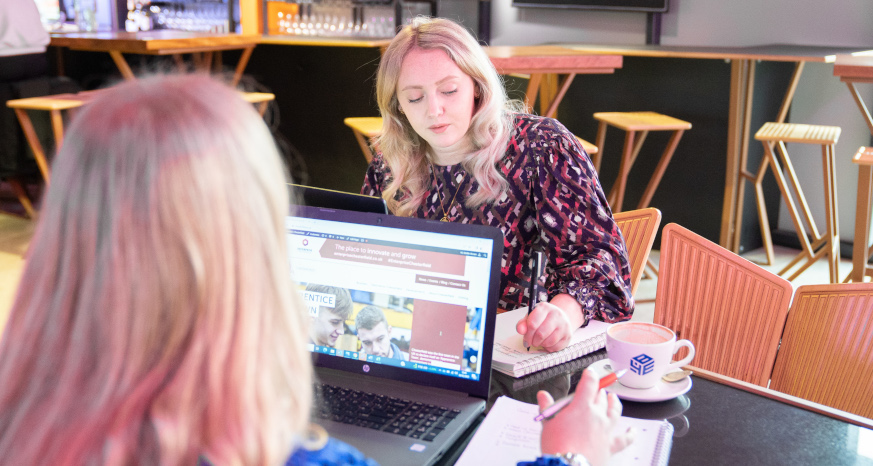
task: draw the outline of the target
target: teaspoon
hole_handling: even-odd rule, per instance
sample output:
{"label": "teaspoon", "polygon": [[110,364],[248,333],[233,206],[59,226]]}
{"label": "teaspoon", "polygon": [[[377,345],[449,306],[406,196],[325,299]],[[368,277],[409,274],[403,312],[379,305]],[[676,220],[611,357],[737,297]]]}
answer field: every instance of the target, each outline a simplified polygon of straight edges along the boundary
{"label": "teaspoon", "polygon": [[688,370],[681,370],[677,371],[671,372],[662,376],[662,380],[666,382],[678,382],[684,379],[692,374],[692,371]]}

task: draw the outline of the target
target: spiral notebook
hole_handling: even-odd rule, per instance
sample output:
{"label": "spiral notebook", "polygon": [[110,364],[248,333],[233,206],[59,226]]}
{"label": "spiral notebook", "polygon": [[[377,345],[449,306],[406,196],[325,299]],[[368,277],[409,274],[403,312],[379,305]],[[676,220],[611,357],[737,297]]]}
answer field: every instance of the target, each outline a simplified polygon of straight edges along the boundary
{"label": "spiral notebook", "polygon": [[604,347],[606,338],[605,332],[611,324],[593,320],[586,326],[576,330],[567,348],[558,352],[550,353],[541,348],[532,347],[529,351],[525,348],[522,338],[515,330],[516,324],[527,313],[527,308],[520,308],[515,310],[499,314],[496,319],[497,323],[495,333],[493,359],[493,368],[503,373],[516,377],[520,377],[568,362],[596,351]]}
{"label": "spiral notebook", "polygon": [[[479,466],[487,464],[513,465],[520,461],[532,461],[540,456],[540,437],[542,430],[542,423],[532,420],[539,412],[538,406],[502,396],[498,398],[459,459],[455,466]],[[673,427],[671,423],[665,420],[652,420],[631,418],[622,416],[617,423],[616,431],[625,431],[629,426],[635,429],[634,441],[625,449],[615,454],[610,458],[609,465],[646,465],[659,466],[668,464],[672,445]]]}

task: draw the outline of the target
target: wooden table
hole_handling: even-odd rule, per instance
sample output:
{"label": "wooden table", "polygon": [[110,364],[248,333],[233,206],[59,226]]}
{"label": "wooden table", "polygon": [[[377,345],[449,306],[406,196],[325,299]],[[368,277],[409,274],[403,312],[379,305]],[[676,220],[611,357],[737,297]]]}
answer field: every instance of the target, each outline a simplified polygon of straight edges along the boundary
{"label": "wooden table", "polygon": [[526,74],[530,76],[525,96],[525,105],[531,109],[539,92],[540,98],[540,115],[555,118],[557,108],[577,74],[609,74],[622,67],[622,57],[617,54],[593,54],[577,51],[563,46],[543,45],[541,46],[496,46],[484,47],[493,64],[500,74]]}
{"label": "wooden table", "polygon": [[727,152],[723,208],[719,240],[720,245],[735,252],[739,251],[739,231],[735,227],[738,217],[742,215],[743,190],[740,177],[755,177],[746,167],[747,163],[756,61],[794,62],[795,69],[784,96],[779,112],[767,121],[784,122],[790,106],[805,63],[810,62],[833,63],[838,54],[857,52],[858,48],[819,46],[787,45],[778,44],[743,47],[703,47],[646,45],[628,46],[575,44],[561,44],[584,54],[603,54],[640,57],[730,60],[731,65]]}
{"label": "wooden table", "polygon": [[[871,197],[873,197],[873,153],[869,147],[867,150],[856,154],[854,161],[859,165],[859,178],[856,209],[854,242],[853,251],[853,270],[850,278],[854,282],[863,282],[865,276],[873,275],[871,269],[867,264],[872,249],[868,245],[871,217]],[[840,77],[841,81],[846,83],[872,135],[873,135],[873,119],[859,92],[855,87],[855,83],[873,83],[873,54],[865,55],[842,55],[837,57],[834,68],[834,75]]]}
{"label": "wooden table", "polygon": [[232,83],[234,87],[239,81],[254,49],[261,39],[260,35],[251,35],[204,33],[170,30],[155,30],[135,33],[119,31],[63,33],[51,33],[51,46],[64,47],[74,50],[104,52],[108,52],[124,78],[130,80],[136,77],[122,54],[173,55],[180,68],[183,64],[182,54],[192,54],[196,67],[207,70],[212,67],[214,52],[229,50],[243,50],[242,54],[236,67]]}
{"label": "wooden table", "polygon": [[[42,175],[47,185],[50,181],[50,169],[46,153],[40,142],[27,110],[49,111],[55,142],[56,151],[60,150],[64,133],[62,111],[70,111],[75,110],[91,102],[105,90],[81,92],[74,94],[64,94],[18,99],[7,101],[7,106],[14,110]],[[248,102],[258,105],[258,111],[262,117],[265,113],[269,102],[276,98],[273,93],[240,92],[241,97]]]}

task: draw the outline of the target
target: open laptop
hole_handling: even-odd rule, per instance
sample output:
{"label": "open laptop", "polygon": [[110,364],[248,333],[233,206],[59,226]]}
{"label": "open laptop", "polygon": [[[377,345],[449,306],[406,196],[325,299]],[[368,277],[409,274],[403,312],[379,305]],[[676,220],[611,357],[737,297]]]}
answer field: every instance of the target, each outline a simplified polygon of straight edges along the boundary
{"label": "open laptop", "polygon": [[321,188],[289,183],[292,190],[291,203],[298,205],[355,211],[388,214],[387,206],[383,198]]}
{"label": "open laptop", "polygon": [[[335,304],[335,294],[306,291],[307,284],[328,285],[347,289],[354,303],[352,313],[344,321],[344,333],[332,343],[328,340],[319,345],[315,336],[307,347],[312,352],[319,386],[313,420],[326,428],[331,435],[350,444],[384,465],[432,464],[451,446],[484,408],[489,391],[495,320],[503,245],[502,233],[496,228],[331,209],[296,206],[285,221],[292,272],[313,320]],[[354,329],[356,315],[366,306],[379,307],[390,326],[391,354],[365,350],[362,329]],[[355,396],[349,412],[335,409],[335,398]]]}

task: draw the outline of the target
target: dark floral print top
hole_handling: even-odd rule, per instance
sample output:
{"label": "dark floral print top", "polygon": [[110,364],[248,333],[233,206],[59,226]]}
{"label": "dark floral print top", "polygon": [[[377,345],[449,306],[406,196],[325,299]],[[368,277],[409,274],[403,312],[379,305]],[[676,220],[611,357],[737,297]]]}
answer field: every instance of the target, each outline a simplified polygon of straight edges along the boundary
{"label": "dark floral print top", "polygon": [[[462,165],[434,166],[429,191],[424,203],[412,216],[438,220],[446,213],[449,221],[489,225],[500,228],[505,235],[499,307],[509,310],[526,305],[532,266],[531,249],[541,247],[547,258],[544,274],[538,282],[546,286],[537,290],[541,301],[561,293],[572,295],[580,302],[588,320],[592,317],[608,322],[630,320],[634,306],[630,281],[630,269],[624,240],[615,222],[590,159],[574,136],[559,122],[553,119],[519,113],[505,156],[497,165],[509,182],[509,189],[495,202],[470,210],[463,201],[478,189],[478,184]],[[377,154],[369,165],[362,194],[380,196],[392,176],[381,154]]]}

